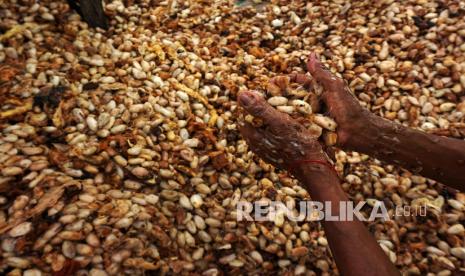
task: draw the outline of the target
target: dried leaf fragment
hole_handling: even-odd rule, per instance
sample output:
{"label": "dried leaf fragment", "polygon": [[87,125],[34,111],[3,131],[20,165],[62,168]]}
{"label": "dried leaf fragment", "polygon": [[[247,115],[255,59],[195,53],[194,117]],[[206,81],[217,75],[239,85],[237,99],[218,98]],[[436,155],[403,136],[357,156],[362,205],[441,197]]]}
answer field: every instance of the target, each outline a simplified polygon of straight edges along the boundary
{"label": "dried leaf fragment", "polygon": [[23,222],[35,216],[40,214],[48,208],[55,205],[62,196],[66,187],[76,185],[74,182],[67,184],[51,188],[39,201],[37,205],[36,205],[31,209],[27,212],[25,212],[23,216],[15,219],[14,221],[10,221],[6,223],[0,224],[0,234],[2,234]]}
{"label": "dried leaf fragment", "polygon": [[215,169],[218,170],[219,170],[227,166],[229,162],[225,153],[220,151],[216,151],[209,154],[212,160],[212,164]]}
{"label": "dried leaf fragment", "polygon": [[207,99],[198,92],[176,81],[177,82],[173,82],[173,86],[177,89],[181,90],[185,92],[191,97],[199,101],[205,105],[209,110],[210,114],[210,119],[208,123],[210,127],[213,126],[218,118],[218,115],[216,109],[209,103]]}
{"label": "dried leaf fragment", "polygon": [[8,110],[0,112],[0,120],[8,119],[22,114],[27,112],[31,110],[33,106],[33,100],[31,99],[29,99],[25,101],[24,105]]}
{"label": "dried leaf fragment", "polygon": [[20,71],[19,69],[8,65],[6,65],[0,67],[0,83],[7,82],[11,81]]}
{"label": "dried leaf fragment", "polygon": [[21,33],[26,30],[26,29],[31,28],[38,26],[37,24],[33,23],[24,23],[26,24],[18,25],[17,25],[13,27],[5,33],[1,35],[0,36],[0,42],[11,37],[12,37],[17,34]]}
{"label": "dried leaf fragment", "polygon": [[149,45],[148,50],[154,52],[157,56],[160,62],[161,60],[161,62],[165,61],[165,53],[162,48],[159,44],[154,44],[150,46]]}

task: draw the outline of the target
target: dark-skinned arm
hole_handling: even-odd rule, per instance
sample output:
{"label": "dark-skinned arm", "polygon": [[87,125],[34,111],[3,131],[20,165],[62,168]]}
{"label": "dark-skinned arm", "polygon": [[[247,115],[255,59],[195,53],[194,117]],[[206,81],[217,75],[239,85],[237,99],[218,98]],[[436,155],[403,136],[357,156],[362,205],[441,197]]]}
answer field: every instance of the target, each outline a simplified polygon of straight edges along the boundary
{"label": "dark-skinned arm", "polygon": [[[339,210],[339,204],[349,200],[340,186],[339,178],[334,171],[330,169],[329,160],[316,138],[297,122],[286,114],[278,111],[272,107],[257,93],[248,91],[239,94],[239,103],[248,113],[261,119],[264,124],[264,128],[256,128],[245,122],[240,123],[240,131],[252,150],[267,162],[284,169],[293,168],[292,173],[299,179],[303,186],[307,189],[313,200],[323,202],[327,201],[331,203],[332,214],[336,215],[335,210]],[[342,222],[338,221],[323,221],[323,226],[333,255],[341,275],[399,275],[399,273],[362,222],[355,219],[351,221]],[[295,165],[297,160],[312,160],[320,163],[316,163]]]}
{"label": "dark-skinned arm", "polygon": [[465,191],[465,141],[451,138],[438,136],[413,129],[404,127],[402,125],[391,122],[372,114],[367,120],[367,124],[362,132],[361,131],[356,139],[350,139],[345,148],[367,154],[375,157],[386,162],[399,165],[414,172],[435,180],[458,190]]}
{"label": "dark-skinned arm", "polygon": [[[363,223],[354,217],[354,221],[322,221],[326,236],[337,265],[342,275],[400,275],[397,269],[389,260],[374,238],[369,232]],[[348,201],[346,194],[341,188],[339,179],[335,173],[325,166],[312,164],[301,165],[295,174],[300,181],[308,191],[313,200],[320,202],[331,202],[331,214],[339,216],[339,203]]]}
{"label": "dark-skinned arm", "polygon": [[[438,136],[402,126],[402,125],[377,116],[360,106],[357,100],[350,92],[349,88],[343,80],[335,76],[320,63],[313,53],[309,59],[307,66],[308,70],[324,88],[322,99],[326,103],[329,112],[338,124],[338,144],[342,149],[360,152],[377,158],[388,163],[399,165],[414,172],[435,180],[458,190],[465,191],[465,141],[446,137]],[[305,77],[301,76],[300,82],[305,82]]]}

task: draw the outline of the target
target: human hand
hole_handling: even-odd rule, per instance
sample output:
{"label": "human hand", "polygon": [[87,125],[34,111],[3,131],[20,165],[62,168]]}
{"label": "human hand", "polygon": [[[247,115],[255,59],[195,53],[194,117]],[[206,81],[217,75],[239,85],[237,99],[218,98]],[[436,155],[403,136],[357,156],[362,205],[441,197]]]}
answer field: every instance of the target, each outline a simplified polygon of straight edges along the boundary
{"label": "human hand", "polygon": [[[321,98],[327,107],[328,114],[338,123],[337,134],[338,136],[337,145],[343,148],[351,148],[356,141],[358,133],[364,133],[371,124],[371,119],[375,116],[367,110],[363,108],[355,97],[351,92],[345,81],[331,73],[319,60],[313,52],[309,58],[307,64],[307,70],[324,88]],[[303,74],[297,74],[293,76],[295,81],[303,84],[309,83],[309,78]]]}
{"label": "human hand", "polygon": [[264,160],[282,169],[288,169],[293,168],[298,161],[305,160],[311,160],[329,164],[329,159],[314,135],[302,125],[288,115],[275,109],[270,105],[266,101],[258,92],[247,91],[239,94],[238,99],[240,106],[244,108],[246,112],[253,116],[262,120],[264,124],[264,127],[257,128],[246,122],[240,122],[240,132],[249,145],[252,150]]}

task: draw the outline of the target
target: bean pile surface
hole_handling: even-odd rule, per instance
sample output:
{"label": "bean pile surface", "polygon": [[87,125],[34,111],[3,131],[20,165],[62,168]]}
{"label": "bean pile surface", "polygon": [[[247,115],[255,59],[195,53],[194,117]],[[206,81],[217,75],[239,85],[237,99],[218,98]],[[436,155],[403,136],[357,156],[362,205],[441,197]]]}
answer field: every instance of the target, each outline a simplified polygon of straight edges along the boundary
{"label": "bean pile surface", "polygon": [[[338,273],[321,226],[315,221],[292,222],[280,214],[271,222],[237,221],[236,205],[241,201],[283,201],[297,213],[299,201],[309,200],[308,193],[286,172],[277,170],[253,154],[237,130],[238,107],[236,101],[238,92],[247,89],[270,91],[268,81],[273,77],[303,71],[309,52],[316,52],[330,69],[346,80],[360,103],[375,114],[417,129],[461,139],[465,136],[465,3],[457,0],[276,1],[257,3],[227,1],[149,0],[104,1],[110,28],[106,30],[89,28],[65,1],[6,0],[0,3],[0,274],[32,276],[41,275],[146,275],[151,273],[209,275],[330,275]],[[342,178],[343,188],[355,202],[365,200],[370,204],[362,211],[368,215],[375,203],[382,200],[393,220],[368,222],[368,227],[390,259],[403,272],[412,275],[431,273],[444,276],[465,268],[465,195],[419,175],[358,153],[337,151],[336,167]],[[267,94],[273,104],[286,113],[311,114],[311,100],[297,90],[296,94]],[[427,216],[395,216],[396,206],[427,207]],[[321,117],[325,124],[335,127],[329,119]]]}

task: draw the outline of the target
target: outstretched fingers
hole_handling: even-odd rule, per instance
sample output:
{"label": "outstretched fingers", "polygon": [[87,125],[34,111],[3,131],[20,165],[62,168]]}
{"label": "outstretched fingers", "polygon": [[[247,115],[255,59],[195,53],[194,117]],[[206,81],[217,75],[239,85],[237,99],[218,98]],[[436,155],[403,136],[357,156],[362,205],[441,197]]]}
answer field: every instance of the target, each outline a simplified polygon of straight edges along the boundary
{"label": "outstretched fingers", "polygon": [[239,103],[249,114],[253,116],[261,119],[267,125],[274,129],[278,129],[282,127],[289,119],[288,115],[277,110],[270,105],[258,92],[250,91],[246,91],[239,94]]}
{"label": "outstretched fingers", "polygon": [[252,150],[256,153],[266,161],[276,166],[280,164],[279,158],[276,156],[279,155],[279,147],[273,142],[272,135],[265,130],[259,129],[256,128],[249,123],[245,122],[238,128],[241,134],[247,142],[252,148]]}
{"label": "outstretched fingers", "polygon": [[[324,66],[313,52],[309,57],[307,64],[307,69],[318,82],[323,86],[324,90],[322,97],[322,99],[326,104],[329,108],[330,112],[336,110],[335,116],[339,117],[338,111],[341,111],[342,113],[349,112],[353,109],[357,109],[360,108],[358,101],[355,96],[351,93],[349,88],[344,80],[336,76],[328,69]],[[349,110],[344,110],[347,108]]]}
{"label": "outstretched fingers", "polygon": [[309,57],[307,64],[307,69],[316,80],[322,85],[326,92],[333,93],[339,93],[344,91],[345,85],[344,81],[333,74],[325,67],[317,57],[315,53],[311,53]]}

